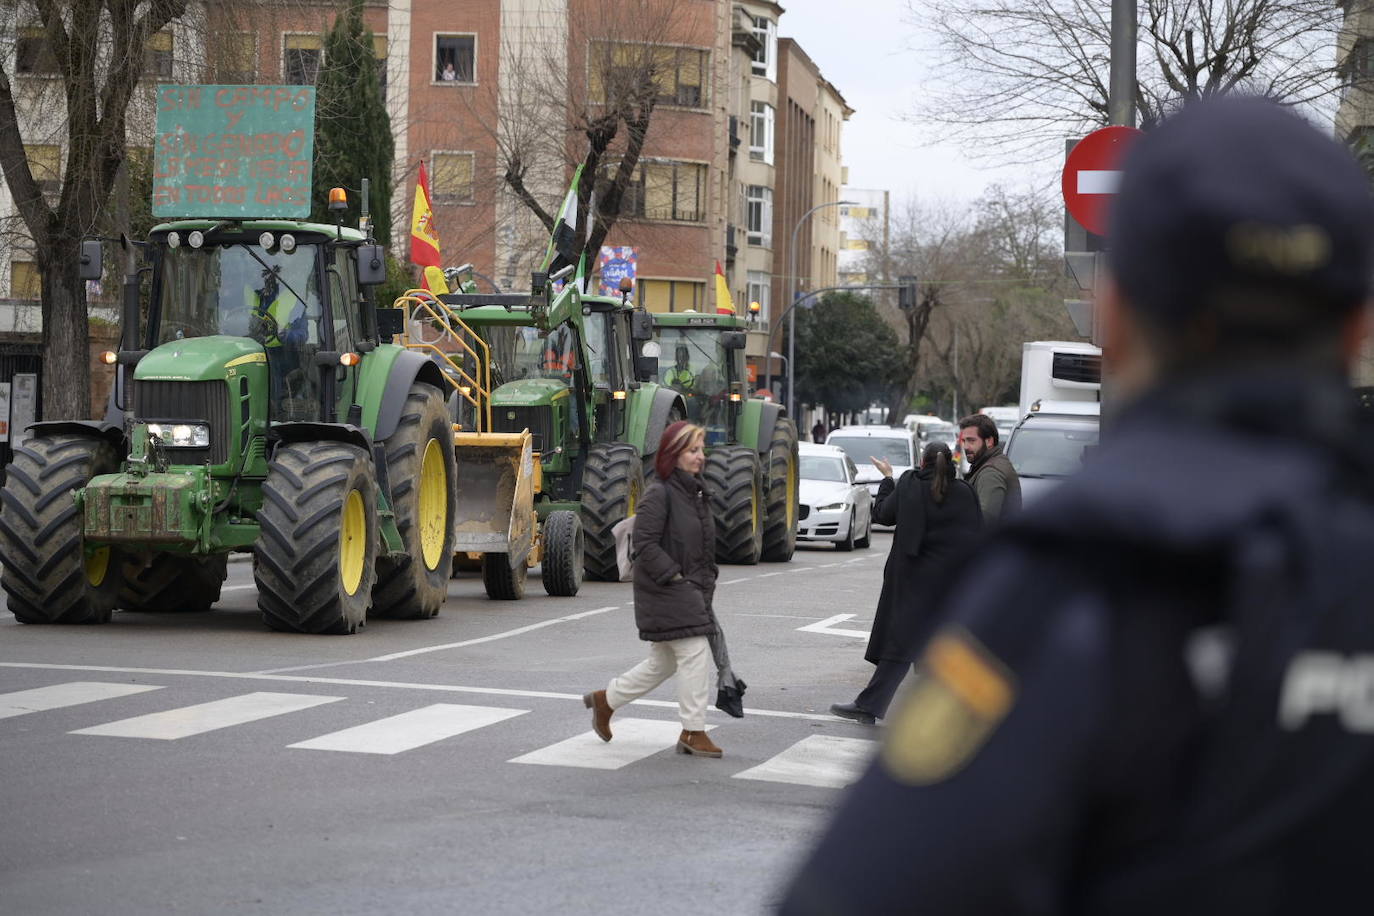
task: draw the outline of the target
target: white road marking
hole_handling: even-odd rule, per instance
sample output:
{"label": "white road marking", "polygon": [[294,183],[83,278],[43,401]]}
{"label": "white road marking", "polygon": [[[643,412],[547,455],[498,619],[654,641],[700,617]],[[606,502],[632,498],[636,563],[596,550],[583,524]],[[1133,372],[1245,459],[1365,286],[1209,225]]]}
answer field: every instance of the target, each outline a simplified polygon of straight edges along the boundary
{"label": "white road marking", "polygon": [[525,710],[438,703],[294,744],[288,746],[294,748],[388,755],[393,755],[500,722],[530,712]]}
{"label": "white road marking", "polygon": [[[582,701],[582,695],[556,692],[379,680],[319,677],[308,675],[287,675],[256,672],[239,672],[185,669],[166,669],[11,662],[0,662],[0,668],[134,674],[143,675],[196,677],[344,687],[350,686],[498,696]],[[834,723],[835,717],[827,714],[750,708],[747,713],[752,716],[799,719]],[[633,702],[637,705],[676,709],[679,705],[674,701],[640,699]]]}
{"label": "white road marking", "polygon": [[774,572],[765,573],[752,577],[754,579],[762,579],[777,576],[785,574],[779,570]]}
{"label": "white road marking", "polygon": [[342,697],[257,692],[239,696],[112,722],[70,732],[76,734],[173,740],[310,708],[344,699]]}
{"label": "white road marking", "polygon": [[1077,174],[1077,194],[1113,194],[1117,193],[1122,174],[1121,170],[1079,170]]}
{"label": "white road marking", "polygon": [[855,614],[839,614],[806,626],[798,627],[799,631],[823,633],[827,635],[833,635],[856,638],[866,639],[870,638],[870,633],[866,631],[836,628],[834,624],[841,623],[854,618]]}
{"label": "white road marking", "polygon": [[246,590],[251,589],[256,590],[256,584],[244,584],[246,585],[222,586],[221,588],[221,592],[229,591]]}
{"label": "white road marking", "polygon": [[744,582],[750,581],[752,577],[744,577],[741,578],[717,582],[717,587],[736,584]]}
{"label": "white road marking", "polygon": [[803,739],[781,753],[754,767],[735,774],[733,778],[806,785],[827,788],[844,788],[859,779],[877,746],[877,741],[832,736],[812,735]]}
{"label": "white road marking", "polygon": [[72,682],[67,683],[0,694],[0,719],[141,693],[161,689],[159,686],[92,682]]}
{"label": "white road marking", "polygon": [[612,720],[613,741],[604,743],[594,732],[589,731],[508,761],[515,763],[613,770],[674,747],[682,729],[679,722],[627,718]]}

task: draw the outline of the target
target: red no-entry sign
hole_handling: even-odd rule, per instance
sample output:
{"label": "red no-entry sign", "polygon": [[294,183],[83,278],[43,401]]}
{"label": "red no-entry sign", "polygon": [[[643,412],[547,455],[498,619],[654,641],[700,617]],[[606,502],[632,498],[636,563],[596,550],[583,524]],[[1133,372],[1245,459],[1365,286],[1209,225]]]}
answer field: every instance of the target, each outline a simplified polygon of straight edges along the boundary
{"label": "red no-entry sign", "polygon": [[1113,126],[1094,131],[1076,144],[1068,154],[1062,175],[1062,188],[1064,200],[1069,213],[1088,231],[1101,236],[1107,232],[1110,205],[1114,199],[1120,176],[1120,164],[1130,146],[1143,132],[1134,127]]}

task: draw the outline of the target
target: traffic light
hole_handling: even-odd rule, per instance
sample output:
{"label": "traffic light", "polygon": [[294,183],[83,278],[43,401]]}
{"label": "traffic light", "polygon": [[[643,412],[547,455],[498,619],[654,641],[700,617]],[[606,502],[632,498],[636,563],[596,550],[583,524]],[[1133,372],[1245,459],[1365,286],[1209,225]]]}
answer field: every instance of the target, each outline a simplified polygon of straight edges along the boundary
{"label": "traffic light", "polygon": [[914,309],[917,303],[917,276],[899,276],[898,305],[901,310],[906,311]]}

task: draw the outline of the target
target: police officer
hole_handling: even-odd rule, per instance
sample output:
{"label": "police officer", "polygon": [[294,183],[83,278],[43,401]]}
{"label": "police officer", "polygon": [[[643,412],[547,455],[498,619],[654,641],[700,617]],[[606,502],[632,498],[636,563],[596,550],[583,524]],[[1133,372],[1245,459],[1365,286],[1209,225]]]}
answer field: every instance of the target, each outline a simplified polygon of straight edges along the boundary
{"label": "police officer", "polygon": [[853,790],[790,887],[783,913],[1248,914],[1369,912],[1374,787],[1374,449],[1345,380],[1359,347],[1374,261],[1374,209],[1366,176],[1341,146],[1291,113],[1261,99],[1222,99],[1191,105],[1140,139],[1126,160],[1110,231],[1110,281],[1100,291],[1112,396],[1121,406],[1094,461],[1046,501],[1009,520],[945,581],[945,622],[924,649],[917,683],[891,717],[879,757]]}

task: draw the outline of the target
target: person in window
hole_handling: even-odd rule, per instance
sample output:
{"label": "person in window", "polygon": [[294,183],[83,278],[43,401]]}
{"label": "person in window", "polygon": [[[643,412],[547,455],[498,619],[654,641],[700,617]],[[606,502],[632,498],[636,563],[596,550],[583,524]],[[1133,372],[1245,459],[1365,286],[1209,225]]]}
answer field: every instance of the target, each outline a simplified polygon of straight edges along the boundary
{"label": "person in window", "polygon": [[446,61],[441,72],[440,77],[442,81],[457,81],[457,74],[452,61]]}
{"label": "person in window", "polygon": [[696,378],[689,365],[689,350],[686,345],[680,344],[675,349],[675,366],[670,369],[665,377],[666,384],[686,395],[695,394]]}
{"label": "person in window", "polygon": [[565,327],[560,326],[547,336],[543,364],[546,374],[563,376],[570,379],[576,366],[576,350],[572,336]]}
{"label": "person in window", "polygon": [[304,396],[309,383],[304,364],[304,348],[309,338],[307,307],[299,295],[305,292],[308,276],[294,276],[283,282],[281,264],[261,272],[261,285],[256,289],[247,286],[244,292],[250,311],[249,336],[263,344],[267,353],[273,403],[279,412],[288,399]]}

